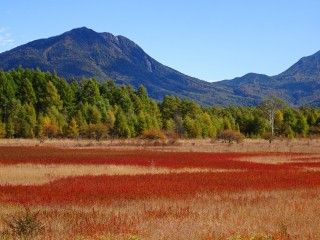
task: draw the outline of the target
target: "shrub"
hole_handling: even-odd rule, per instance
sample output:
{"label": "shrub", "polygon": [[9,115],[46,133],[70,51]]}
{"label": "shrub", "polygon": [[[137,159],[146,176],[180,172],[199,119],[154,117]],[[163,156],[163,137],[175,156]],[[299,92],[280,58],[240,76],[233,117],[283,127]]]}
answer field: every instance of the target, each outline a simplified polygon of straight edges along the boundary
{"label": "shrub", "polygon": [[137,236],[119,236],[105,235],[107,236],[102,236],[98,239],[101,240],[139,240],[141,239]]}
{"label": "shrub", "polygon": [[90,124],[87,126],[86,133],[87,137],[91,139],[96,139],[98,141],[107,136],[108,132],[108,130],[107,126],[101,123],[96,123],[98,124]]}
{"label": "shrub", "polygon": [[246,236],[236,235],[238,236],[234,236],[227,239],[230,240],[273,240],[275,239],[271,236],[267,235],[256,235]]}
{"label": "shrub", "polygon": [[271,132],[267,132],[263,134],[262,137],[263,139],[269,141],[270,144],[275,138],[274,134],[273,136]]}
{"label": "shrub", "polygon": [[240,143],[241,142],[244,140],[244,135],[237,131],[229,130],[224,130],[220,132],[219,132],[217,136],[217,139],[222,141],[231,143],[234,142]]}
{"label": "shrub", "polygon": [[4,138],[6,135],[6,127],[4,123],[0,122],[0,138]]}
{"label": "shrub", "polygon": [[165,134],[159,129],[150,129],[148,130],[144,130],[141,137],[142,139],[151,140],[165,140],[166,138]]}
{"label": "shrub", "polygon": [[38,216],[39,212],[33,213],[28,209],[26,209],[24,213],[14,216],[8,217],[8,219],[4,219],[4,222],[7,228],[6,233],[7,236],[11,236],[15,239],[28,240],[34,239],[43,231],[44,227],[38,218]]}

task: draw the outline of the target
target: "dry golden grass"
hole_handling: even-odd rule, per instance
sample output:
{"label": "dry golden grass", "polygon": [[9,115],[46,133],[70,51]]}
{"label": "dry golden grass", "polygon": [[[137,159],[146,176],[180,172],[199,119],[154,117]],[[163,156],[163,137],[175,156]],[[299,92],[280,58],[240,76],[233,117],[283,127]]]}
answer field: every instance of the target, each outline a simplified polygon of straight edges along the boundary
{"label": "dry golden grass", "polygon": [[[237,160],[253,162],[258,163],[277,164],[292,162],[304,162],[307,160],[309,163],[314,162],[319,162],[320,160],[320,155],[318,154],[298,155],[294,155],[286,154],[288,155],[284,155],[264,156],[249,156],[241,158],[237,158]],[[309,160],[312,159],[312,161]]]}
{"label": "dry golden grass", "polygon": [[[260,235],[276,235],[285,228],[292,239],[307,240],[320,238],[320,207],[320,189],[311,190],[288,190],[261,192],[224,193],[207,195],[203,194],[183,200],[155,199],[116,202],[107,206],[95,206],[79,207],[75,206],[53,207],[35,207],[34,211],[40,211],[40,219],[45,225],[44,236],[40,239],[104,239],[127,239],[125,236],[137,236],[141,239],[152,240],[179,240],[192,239],[196,240],[219,239],[231,239],[228,237],[239,235],[247,236]],[[0,212],[2,217],[8,214],[14,214],[23,208],[17,206],[1,205]],[[3,230],[5,225],[0,225]]]}
{"label": "dry golden grass", "polygon": [[0,139],[0,146],[50,146],[62,148],[109,148],[123,150],[121,149],[130,150],[143,149],[157,151],[173,151],[190,152],[188,151],[197,152],[285,152],[289,153],[293,152],[304,153],[319,153],[320,145],[320,139],[310,139],[307,138],[303,139],[296,139],[290,140],[286,139],[278,140],[274,140],[270,145],[268,141],[260,139],[246,139],[241,143],[224,143],[217,141],[213,141],[209,139],[200,140],[198,139],[179,139],[173,144],[166,144],[162,145],[162,143],[158,141],[152,141],[137,139],[129,139],[103,140],[98,142],[93,140],[87,140],[57,139],[47,140],[42,143],[36,139]]}
{"label": "dry golden grass", "polygon": [[51,164],[47,165],[35,164],[24,164],[4,165],[0,164],[0,185],[39,185],[47,183],[51,181],[66,177],[83,176],[88,175],[92,176],[107,175],[133,175],[156,174],[184,173],[207,172],[219,172],[236,171],[238,170],[222,169],[189,168],[172,169],[161,167],[150,167],[126,165],[91,165],[69,164],[68,165],[62,164]]}

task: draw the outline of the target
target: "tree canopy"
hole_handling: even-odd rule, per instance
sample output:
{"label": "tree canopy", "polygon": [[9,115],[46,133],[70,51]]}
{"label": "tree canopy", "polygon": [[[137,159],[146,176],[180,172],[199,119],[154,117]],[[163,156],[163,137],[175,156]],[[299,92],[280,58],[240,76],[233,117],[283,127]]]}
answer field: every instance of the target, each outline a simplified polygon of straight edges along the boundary
{"label": "tree canopy", "polygon": [[74,81],[70,83],[54,74],[42,71],[19,68],[8,72],[0,71],[0,137],[13,138],[56,137],[81,138],[94,138],[98,140],[105,138],[126,138],[137,137],[146,132],[163,132],[169,136],[174,136],[186,138],[215,138],[220,131],[231,130],[240,132],[247,137],[258,138],[268,134],[292,138],[320,134],[320,110],[316,108],[305,107],[299,108],[293,108],[274,98],[270,98],[257,107],[208,107],[202,106],[195,102],[173,96],[166,96],[161,102],[157,102],[148,96],[147,90],[142,86],[135,90],[130,86],[117,86],[111,81],[100,83],[93,79],[84,79],[80,82]]}

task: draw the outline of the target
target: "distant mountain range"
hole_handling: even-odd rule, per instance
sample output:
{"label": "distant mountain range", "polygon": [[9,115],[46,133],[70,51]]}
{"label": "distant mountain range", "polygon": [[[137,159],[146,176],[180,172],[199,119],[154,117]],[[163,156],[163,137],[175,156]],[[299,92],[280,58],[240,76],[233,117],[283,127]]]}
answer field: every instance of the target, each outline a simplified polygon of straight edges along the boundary
{"label": "distant mountain range", "polygon": [[123,36],[115,36],[109,33],[98,33],[90,29],[81,27],[50,38],[33,41],[0,54],[0,69],[9,70],[21,66],[25,68],[38,68],[45,71],[55,72],[59,75],[69,80],[74,78],[79,80],[83,77],[94,77],[100,81],[111,79],[115,80],[117,84],[130,84],[136,87],[142,84],[147,88],[150,95],[156,99],[161,99],[166,95],[174,95],[195,100],[206,105],[256,105],[266,96],[273,95],[283,98],[293,105],[297,106],[304,105],[315,105],[320,106],[320,51],[311,56],[303,58],[283,73],[273,76],[250,73],[242,77],[211,83],[188,76],[160,63],[148,55],[135,43]]}

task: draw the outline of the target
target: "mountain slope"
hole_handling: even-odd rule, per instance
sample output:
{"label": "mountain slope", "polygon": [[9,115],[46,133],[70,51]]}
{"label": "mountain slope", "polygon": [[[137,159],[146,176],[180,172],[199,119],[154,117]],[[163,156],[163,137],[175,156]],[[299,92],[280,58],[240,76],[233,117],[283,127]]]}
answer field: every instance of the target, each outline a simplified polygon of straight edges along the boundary
{"label": "mountain slope", "polygon": [[40,68],[41,70],[54,72],[68,79],[87,77],[94,77],[101,81],[108,79],[113,79],[119,84],[130,84],[137,88],[141,83],[146,87],[153,98],[161,100],[165,95],[174,95],[195,100],[206,105],[256,105],[265,97],[269,95],[276,95],[283,98],[294,105],[311,104],[319,105],[320,101],[320,52],[308,57],[303,58],[286,71],[276,76],[269,76],[251,73],[239,78],[212,83],[206,82],[183,74],[158,62],[143,51],[137,44],[122,36],[115,36],[109,33],[99,33],[84,27],[71,30],[58,36],[34,41],[0,54],[0,69],[9,70],[21,66],[27,68]]}
{"label": "mountain slope", "polygon": [[235,102],[243,101],[246,105],[246,99],[242,99],[235,96],[231,95],[226,91],[205,81],[190,77],[161,64],[146,54],[140,47],[130,40],[122,36],[114,36],[109,33],[96,33],[92,29],[82,28],[74,29],[61,35],[45,39],[37,40],[0,54],[0,69],[9,70],[21,66],[27,68],[39,68],[42,70],[54,72],[68,79],[74,78],[79,79],[83,77],[94,77],[101,81],[112,78],[119,84],[130,84],[136,87],[142,84],[147,88],[151,96],[157,99],[161,99],[166,95],[177,95],[181,97],[190,98],[206,104],[222,104],[226,101]]}
{"label": "mountain slope", "polygon": [[252,73],[251,73],[239,78],[217,82],[216,85],[239,96],[246,97],[250,97],[260,101],[265,97],[272,95],[274,95],[284,99],[293,105],[297,106],[306,105],[311,105],[320,106],[320,51],[310,56],[301,58],[298,62],[282,73],[275,76],[270,76]]}

